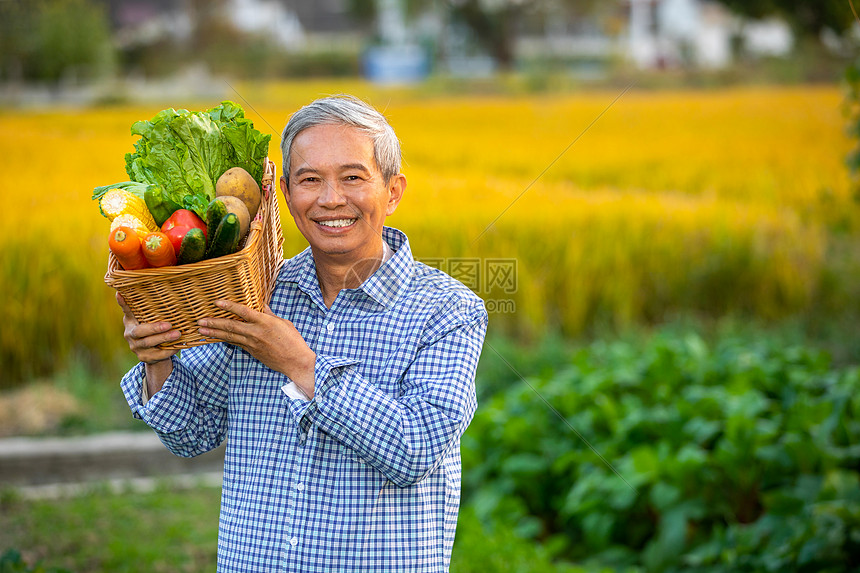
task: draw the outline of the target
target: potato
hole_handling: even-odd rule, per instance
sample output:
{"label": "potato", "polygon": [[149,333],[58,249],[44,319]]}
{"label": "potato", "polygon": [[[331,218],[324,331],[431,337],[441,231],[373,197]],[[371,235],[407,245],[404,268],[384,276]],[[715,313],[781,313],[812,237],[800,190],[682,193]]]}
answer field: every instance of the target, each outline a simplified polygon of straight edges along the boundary
{"label": "potato", "polygon": [[259,185],[247,171],[240,167],[233,167],[222,174],[216,182],[216,197],[230,196],[238,198],[244,203],[251,219],[255,217],[260,206],[261,200],[261,191]]}
{"label": "potato", "polygon": [[245,204],[240,198],[228,195],[217,197],[225,206],[228,213],[235,213],[239,219],[240,229],[240,237],[244,237],[248,232],[251,218],[248,210]]}

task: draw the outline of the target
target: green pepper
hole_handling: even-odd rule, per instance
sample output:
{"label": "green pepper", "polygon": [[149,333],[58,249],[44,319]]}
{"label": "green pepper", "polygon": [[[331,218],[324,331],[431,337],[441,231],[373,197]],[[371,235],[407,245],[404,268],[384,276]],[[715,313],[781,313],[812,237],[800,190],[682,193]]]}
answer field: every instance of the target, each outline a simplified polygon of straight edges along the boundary
{"label": "green pepper", "polygon": [[157,184],[152,184],[146,187],[144,194],[144,199],[147,207],[160,228],[164,223],[174,212],[182,207],[165,195],[161,186]]}

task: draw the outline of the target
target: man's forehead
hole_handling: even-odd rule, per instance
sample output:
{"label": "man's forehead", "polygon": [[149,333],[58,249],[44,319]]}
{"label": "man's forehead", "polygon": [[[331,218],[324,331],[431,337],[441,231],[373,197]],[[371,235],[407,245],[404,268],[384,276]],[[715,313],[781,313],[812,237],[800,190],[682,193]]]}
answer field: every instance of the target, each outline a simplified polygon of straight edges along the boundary
{"label": "man's forehead", "polygon": [[290,167],[294,174],[300,171],[323,169],[361,169],[372,173],[376,165],[372,139],[362,130],[353,126],[337,124],[324,124],[304,129],[296,135],[290,149]]}
{"label": "man's forehead", "polygon": [[322,169],[329,169],[333,168],[339,171],[360,171],[368,173],[372,172],[371,167],[360,162],[355,162],[331,165],[327,164],[318,167],[304,162],[301,162],[294,166],[293,175],[297,175],[308,172],[315,172]]}
{"label": "man's forehead", "polygon": [[307,127],[296,133],[294,141],[302,140],[314,135],[324,134],[329,137],[357,141],[372,144],[372,139],[366,131],[356,126],[347,124],[337,123],[323,123]]}

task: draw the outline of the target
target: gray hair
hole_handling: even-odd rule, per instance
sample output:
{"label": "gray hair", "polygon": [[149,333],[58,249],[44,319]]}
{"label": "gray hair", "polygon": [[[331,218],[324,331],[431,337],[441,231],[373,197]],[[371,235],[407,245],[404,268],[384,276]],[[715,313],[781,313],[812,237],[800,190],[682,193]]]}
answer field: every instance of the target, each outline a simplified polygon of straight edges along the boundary
{"label": "gray hair", "polygon": [[291,148],[295,138],[302,131],[315,126],[331,124],[352,126],[361,130],[372,140],[375,162],[386,184],[401,171],[401,154],[400,143],[393,129],[384,116],[367,103],[351,95],[337,95],[319,99],[301,108],[292,115],[282,133],[281,148],[283,159],[283,173],[289,186]]}

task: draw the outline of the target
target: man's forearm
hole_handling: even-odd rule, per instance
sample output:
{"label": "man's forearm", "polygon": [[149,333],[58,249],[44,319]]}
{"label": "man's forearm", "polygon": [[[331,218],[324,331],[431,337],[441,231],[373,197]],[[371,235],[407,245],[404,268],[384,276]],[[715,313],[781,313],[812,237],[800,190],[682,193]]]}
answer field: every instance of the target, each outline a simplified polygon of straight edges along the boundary
{"label": "man's forearm", "polygon": [[173,369],[173,364],[172,359],[168,359],[153,363],[146,363],[145,367],[147,391],[148,396],[151,397],[160,391]]}

